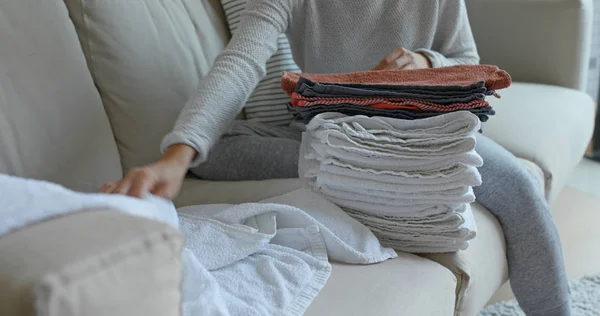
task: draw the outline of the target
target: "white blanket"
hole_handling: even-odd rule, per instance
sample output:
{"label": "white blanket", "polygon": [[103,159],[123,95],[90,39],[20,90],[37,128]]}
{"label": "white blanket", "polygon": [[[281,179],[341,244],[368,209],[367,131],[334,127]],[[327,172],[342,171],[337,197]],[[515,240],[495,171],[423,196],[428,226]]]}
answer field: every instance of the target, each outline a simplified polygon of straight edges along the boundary
{"label": "white blanket", "polygon": [[[197,206],[184,208],[179,220],[175,209],[171,203],[155,197],[142,200],[119,195],[87,194],[74,192],[52,183],[0,175],[0,217],[0,236],[40,221],[74,212],[104,208],[112,209],[163,222],[182,230],[186,243],[182,256],[184,270],[183,299],[183,311],[185,316],[207,315],[301,315],[324,285],[331,271],[328,255],[333,259],[345,262],[365,264],[379,262],[396,256],[394,250],[383,248],[369,230],[347,215],[343,211],[312,192],[301,190],[273,199],[270,203],[245,204],[236,206],[222,205]],[[287,203],[307,208],[307,212],[295,207],[273,203]]]}

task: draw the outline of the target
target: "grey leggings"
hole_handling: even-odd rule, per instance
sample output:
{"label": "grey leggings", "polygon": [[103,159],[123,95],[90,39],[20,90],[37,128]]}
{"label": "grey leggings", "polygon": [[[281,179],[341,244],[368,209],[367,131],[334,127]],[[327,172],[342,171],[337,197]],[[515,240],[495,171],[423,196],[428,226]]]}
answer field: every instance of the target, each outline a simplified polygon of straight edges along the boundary
{"label": "grey leggings", "polygon": [[[513,291],[520,305],[528,316],[561,316],[570,315],[569,300],[569,291],[559,236],[543,193],[534,177],[516,157],[487,137],[479,134],[476,151],[484,158],[484,165],[479,169],[483,179],[483,185],[473,188],[478,201],[497,217],[503,228],[505,235],[510,278]],[[300,139],[300,132],[292,129],[252,123],[241,122],[234,125],[230,132],[213,149],[207,162],[191,171],[200,178],[211,180],[231,181],[258,180],[277,178],[298,178],[297,168]]]}

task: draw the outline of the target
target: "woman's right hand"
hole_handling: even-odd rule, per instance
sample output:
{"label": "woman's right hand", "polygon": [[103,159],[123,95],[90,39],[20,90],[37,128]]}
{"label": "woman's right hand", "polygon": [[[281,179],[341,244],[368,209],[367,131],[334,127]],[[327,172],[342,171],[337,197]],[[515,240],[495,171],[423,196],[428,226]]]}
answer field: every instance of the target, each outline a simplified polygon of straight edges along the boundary
{"label": "woman's right hand", "polygon": [[186,145],[175,145],[168,148],[159,161],[144,167],[132,169],[121,181],[105,183],[101,190],[103,193],[128,195],[140,198],[144,198],[149,193],[171,200],[175,198],[178,194],[188,169],[190,163],[196,153],[194,149]]}

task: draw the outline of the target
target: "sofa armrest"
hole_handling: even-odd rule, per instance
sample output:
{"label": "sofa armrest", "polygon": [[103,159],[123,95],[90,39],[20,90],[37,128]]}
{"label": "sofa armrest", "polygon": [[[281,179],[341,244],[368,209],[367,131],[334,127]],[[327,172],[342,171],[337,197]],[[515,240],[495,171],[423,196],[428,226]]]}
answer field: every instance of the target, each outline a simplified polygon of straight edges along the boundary
{"label": "sofa armrest", "polygon": [[180,253],[183,243],[179,232],[164,224],[110,210],[90,210],[50,220],[13,232],[0,238],[0,315],[30,316],[39,315],[51,316],[100,315],[128,316],[157,315],[179,315],[181,296],[180,286],[182,270]]}
{"label": "sofa armrest", "polygon": [[544,173],[547,199],[551,200],[555,198],[566,183],[571,173],[582,158],[591,137],[594,125],[594,101],[584,92],[555,86],[523,83],[514,83],[512,87],[501,91],[502,99],[490,99],[491,104],[498,113],[483,125],[483,132],[518,157],[531,161],[538,165]]}
{"label": "sofa armrest", "polygon": [[581,90],[586,88],[592,26],[593,4],[590,0],[466,0],[470,20],[482,63],[497,65],[510,73],[515,81],[551,84]]}

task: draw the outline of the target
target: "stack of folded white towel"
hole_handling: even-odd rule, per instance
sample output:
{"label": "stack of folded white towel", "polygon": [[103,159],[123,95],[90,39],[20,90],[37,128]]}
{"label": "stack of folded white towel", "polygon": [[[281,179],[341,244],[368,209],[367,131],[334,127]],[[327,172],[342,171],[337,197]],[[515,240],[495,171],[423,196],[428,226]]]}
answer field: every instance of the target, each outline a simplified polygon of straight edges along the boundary
{"label": "stack of folded white towel", "polygon": [[409,252],[453,252],[466,249],[469,241],[475,237],[476,227],[470,204],[476,200],[471,186],[481,185],[481,177],[477,169],[483,162],[481,157],[475,152],[476,136],[481,124],[477,116],[465,111],[459,111],[431,118],[415,120],[402,120],[382,117],[348,116],[337,113],[323,113],[312,119],[303,135],[299,173],[309,187],[345,209],[347,213],[369,227],[385,246]]}

